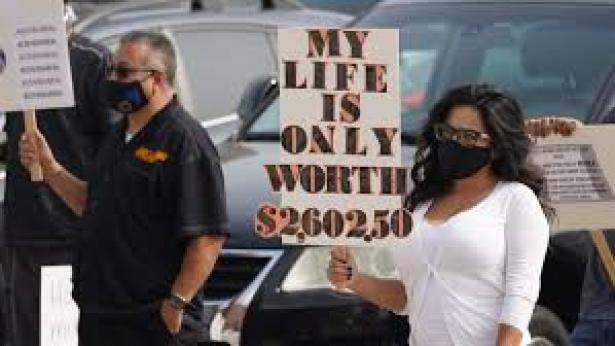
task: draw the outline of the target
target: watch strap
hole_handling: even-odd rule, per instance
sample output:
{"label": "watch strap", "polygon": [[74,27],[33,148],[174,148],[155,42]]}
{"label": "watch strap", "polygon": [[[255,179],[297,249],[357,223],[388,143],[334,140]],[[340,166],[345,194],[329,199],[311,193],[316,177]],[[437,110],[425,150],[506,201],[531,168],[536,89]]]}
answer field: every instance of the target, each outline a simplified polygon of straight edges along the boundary
{"label": "watch strap", "polygon": [[184,309],[189,303],[189,301],[181,296],[175,293],[171,292],[167,297],[171,306],[172,307],[177,310],[184,310]]}

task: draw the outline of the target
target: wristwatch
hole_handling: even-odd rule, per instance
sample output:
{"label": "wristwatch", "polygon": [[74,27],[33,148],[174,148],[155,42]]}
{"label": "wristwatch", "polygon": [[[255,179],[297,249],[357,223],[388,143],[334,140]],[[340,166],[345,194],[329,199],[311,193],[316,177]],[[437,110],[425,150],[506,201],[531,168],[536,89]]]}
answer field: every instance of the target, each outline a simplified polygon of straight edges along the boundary
{"label": "wristwatch", "polygon": [[189,301],[181,296],[173,292],[169,293],[169,294],[167,298],[172,308],[176,309],[177,310],[184,310],[184,309],[189,303]]}

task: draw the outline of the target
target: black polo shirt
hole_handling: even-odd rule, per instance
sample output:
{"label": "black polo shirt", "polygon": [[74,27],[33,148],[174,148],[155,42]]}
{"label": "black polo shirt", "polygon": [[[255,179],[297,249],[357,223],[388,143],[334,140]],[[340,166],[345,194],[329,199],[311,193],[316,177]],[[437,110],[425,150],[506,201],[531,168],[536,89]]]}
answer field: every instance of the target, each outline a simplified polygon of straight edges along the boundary
{"label": "black polo shirt", "polygon": [[137,309],[153,303],[167,296],[180,270],[188,239],[208,235],[227,235],[227,218],[223,177],[217,152],[205,129],[174,100],[153,117],[147,125],[128,142],[126,135],[127,121],[123,121],[112,130],[100,150],[88,178],[88,201],[84,217],[86,231],[79,240],[75,276],[75,298],[83,311]]}

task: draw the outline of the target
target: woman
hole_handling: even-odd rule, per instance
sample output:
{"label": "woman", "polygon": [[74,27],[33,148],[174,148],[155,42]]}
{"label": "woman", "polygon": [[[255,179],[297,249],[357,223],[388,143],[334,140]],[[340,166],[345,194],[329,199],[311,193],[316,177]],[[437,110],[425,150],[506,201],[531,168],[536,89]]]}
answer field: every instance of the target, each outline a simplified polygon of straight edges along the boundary
{"label": "woman", "polygon": [[539,292],[540,275],[549,237],[548,219],[554,212],[542,201],[544,179],[537,168],[528,161],[532,143],[525,132],[523,115],[517,102],[507,94],[485,85],[460,87],[451,91],[433,107],[421,136],[412,175],[415,187],[405,202],[415,216],[415,227],[411,236],[394,248],[394,256],[400,275],[400,280],[374,278],[361,274],[355,264],[351,251],[343,247],[332,250],[328,277],[335,287],[350,289],[365,299],[394,312],[408,315],[411,327],[410,344],[416,346],[460,345],[477,346],[527,345],[530,339],[527,327]]}

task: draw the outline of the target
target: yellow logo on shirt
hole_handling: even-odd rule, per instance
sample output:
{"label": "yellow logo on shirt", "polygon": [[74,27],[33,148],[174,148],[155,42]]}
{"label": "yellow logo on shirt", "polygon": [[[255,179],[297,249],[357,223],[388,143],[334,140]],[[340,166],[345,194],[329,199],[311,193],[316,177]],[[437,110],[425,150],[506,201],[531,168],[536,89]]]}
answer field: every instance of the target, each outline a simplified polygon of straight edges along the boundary
{"label": "yellow logo on shirt", "polygon": [[138,159],[147,163],[152,164],[159,162],[163,162],[168,159],[168,155],[166,152],[157,150],[151,150],[145,147],[141,147],[136,150],[135,155]]}

